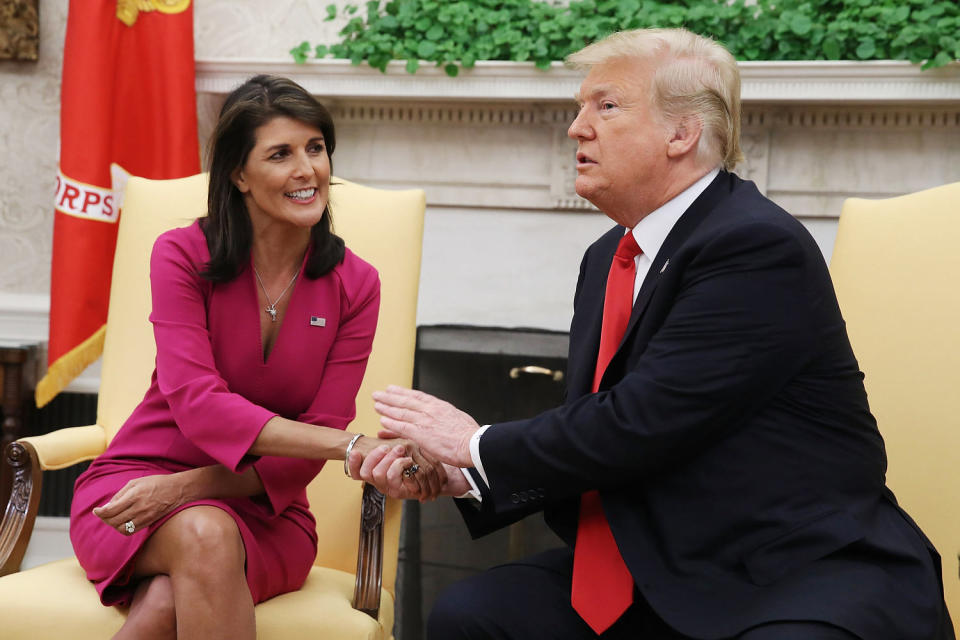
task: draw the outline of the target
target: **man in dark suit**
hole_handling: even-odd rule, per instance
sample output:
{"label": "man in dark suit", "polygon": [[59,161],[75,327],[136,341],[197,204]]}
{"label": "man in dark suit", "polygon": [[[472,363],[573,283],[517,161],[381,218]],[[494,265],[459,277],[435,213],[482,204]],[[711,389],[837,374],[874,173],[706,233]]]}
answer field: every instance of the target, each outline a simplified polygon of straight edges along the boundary
{"label": "man in dark suit", "polygon": [[[429,622],[430,638],[622,638],[943,640],[954,636],[943,600],[938,554],[884,485],[885,455],[822,255],[802,224],[729,171],[739,159],[739,76],[734,58],[716,43],[682,30],[644,30],[616,34],[571,56],[571,62],[589,70],[578,97],[580,110],[568,133],[578,141],[576,190],[618,224],[588,248],[581,266],[570,333],[567,402],[532,419],[480,427],[468,415],[427,394],[393,387],[374,396],[385,430],[417,440],[424,452],[449,464],[447,494],[476,494],[457,501],[471,534],[479,536],[540,510],[568,547],[488,571],[454,586],[442,595]],[[350,459],[351,471],[397,497],[417,495],[402,451],[382,447],[365,460]]]}

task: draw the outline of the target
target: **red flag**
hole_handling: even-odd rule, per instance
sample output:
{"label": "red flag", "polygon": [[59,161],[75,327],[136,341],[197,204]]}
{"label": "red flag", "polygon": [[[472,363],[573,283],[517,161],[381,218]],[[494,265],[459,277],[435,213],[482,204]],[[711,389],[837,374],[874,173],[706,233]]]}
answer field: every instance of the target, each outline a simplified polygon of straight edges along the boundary
{"label": "red flag", "polygon": [[61,103],[60,158],[56,195],[53,246],[48,372],[36,389],[37,406],[43,406],[99,356],[103,346],[112,266],[123,185],[128,174],[155,179],[176,178],[199,173],[199,162],[194,81],[193,14],[190,0],[70,0],[66,34]]}

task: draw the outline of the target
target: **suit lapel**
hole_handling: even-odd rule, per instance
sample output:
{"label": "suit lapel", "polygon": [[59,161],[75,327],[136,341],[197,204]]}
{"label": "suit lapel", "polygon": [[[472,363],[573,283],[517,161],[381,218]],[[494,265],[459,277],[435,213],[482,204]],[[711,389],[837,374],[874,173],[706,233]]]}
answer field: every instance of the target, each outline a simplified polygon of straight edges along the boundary
{"label": "suit lapel", "polygon": [[606,282],[615,251],[620,239],[625,231],[624,227],[617,225],[598,240],[593,250],[599,257],[583,276],[584,280],[581,286],[580,299],[577,304],[577,314],[583,314],[583,320],[578,322],[579,336],[571,336],[571,350],[568,365],[569,382],[568,387],[568,394],[572,398],[589,393],[592,387],[594,370],[599,347]]}
{"label": "suit lapel", "polygon": [[722,170],[678,220],[671,230],[654,259],[645,277],[631,312],[631,317],[624,335],[624,339],[635,329],[662,276],[669,267],[669,258],[689,237],[718,202],[726,196],[732,187],[731,174]]}
{"label": "suit lapel", "polygon": [[[670,268],[669,261],[671,255],[684,244],[693,232],[721,200],[725,199],[740,181],[736,176],[722,170],[674,225],[654,259],[645,277],[633,306],[629,323],[617,351],[611,361],[616,360],[625,341],[636,328],[663,275]],[[569,369],[576,373],[576,380],[571,378],[570,389],[589,393],[599,346],[607,276],[618,243],[625,227],[617,226],[600,240],[596,250],[606,258],[592,268],[585,281],[582,306],[589,315],[584,325],[587,329],[578,351],[577,362],[571,360]],[[600,284],[591,286],[595,282]]]}

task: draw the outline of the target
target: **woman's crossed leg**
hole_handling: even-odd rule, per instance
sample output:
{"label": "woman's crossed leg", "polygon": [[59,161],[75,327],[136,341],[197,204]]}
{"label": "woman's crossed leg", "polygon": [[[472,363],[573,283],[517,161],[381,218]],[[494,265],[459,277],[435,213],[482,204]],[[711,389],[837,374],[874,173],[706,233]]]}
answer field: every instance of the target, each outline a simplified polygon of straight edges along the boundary
{"label": "woman's crossed leg", "polygon": [[135,560],[134,576],[141,581],[135,593],[126,622],[114,638],[118,640],[219,639],[253,640],[255,636],[254,606],[245,575],[245,551],[240,532],[233,518],[223,510],[209,505],[198,505],[178,512],[157,529],[150,537]]}

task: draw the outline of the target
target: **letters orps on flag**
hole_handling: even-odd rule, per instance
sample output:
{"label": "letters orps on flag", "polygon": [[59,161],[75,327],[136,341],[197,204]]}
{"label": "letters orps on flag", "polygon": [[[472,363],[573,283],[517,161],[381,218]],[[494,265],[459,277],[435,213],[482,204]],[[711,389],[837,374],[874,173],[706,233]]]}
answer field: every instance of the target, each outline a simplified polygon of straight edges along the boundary
{"label": "letters orps on flag", "polygon": [[118,222],[122,212],[120,196],[127,174],[162,180],[199,173],[193,46],[193,14],[190,0],[70,0],[64,52],[61,104],[60,161],[56,184],[51,290],[50,328],[47,375],[36,385],[37,406],[43,406],[101,355]]}

